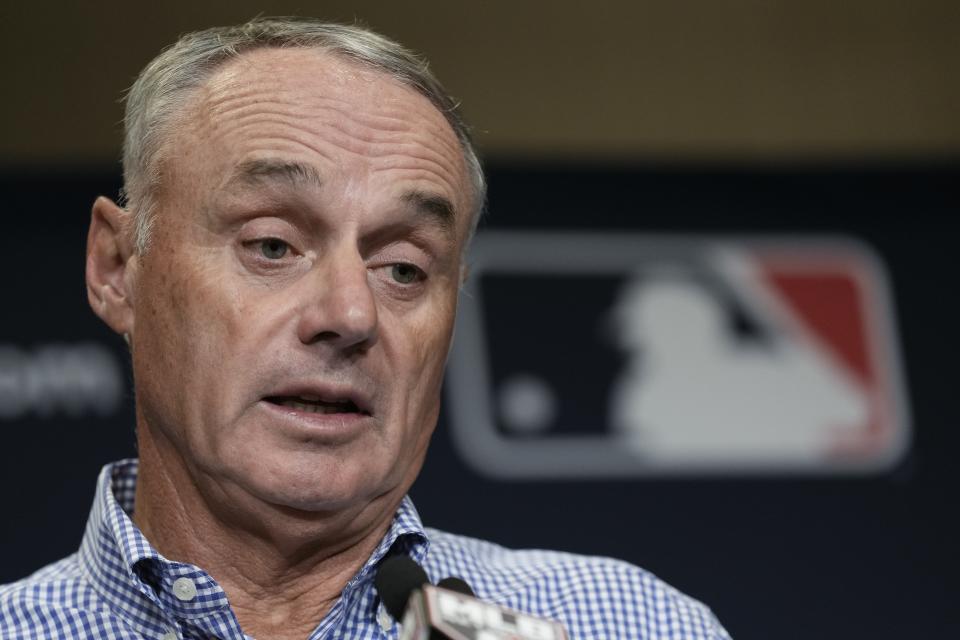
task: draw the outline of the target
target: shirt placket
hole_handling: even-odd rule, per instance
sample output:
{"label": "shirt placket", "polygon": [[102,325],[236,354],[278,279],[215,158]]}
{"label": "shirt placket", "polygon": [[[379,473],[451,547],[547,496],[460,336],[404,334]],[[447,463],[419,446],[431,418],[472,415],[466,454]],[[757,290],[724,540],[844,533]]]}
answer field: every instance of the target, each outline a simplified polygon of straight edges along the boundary
{"label": "shirt placket", "polygon": [[185,640],[245,640],[244,635],[222,589],[210,575],[195,566],[167,561],[163,566],[161,579],[157,591],[157,596],[165,613],[175,621],[175,627],[170,630]]}

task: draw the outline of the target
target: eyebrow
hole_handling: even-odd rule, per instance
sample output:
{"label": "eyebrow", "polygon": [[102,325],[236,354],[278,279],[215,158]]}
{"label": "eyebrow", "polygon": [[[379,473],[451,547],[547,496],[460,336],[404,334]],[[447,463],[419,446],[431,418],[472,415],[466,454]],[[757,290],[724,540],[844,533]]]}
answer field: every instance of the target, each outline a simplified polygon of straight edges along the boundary
{"label": "eyebrow", "polygon": [[[265,182],[278,181],[287,183],[291,186],[305,186],[320,187],[324,183],[315,168],[309,165],[291,161],[267,158],[249,160],[239,163],[226,184],[239,184],[247,186],[257,186]],[[402,202],[412,207],[414,213],[431,218],[446,234],[453,234],[456,229],[456,210],[451,200],[439,194],[415,190],[404,192],[401,198]]]}
{"label": "eyebrow", "polygon": [[257,159],[245,161],[236,167],[227,184],[239,183],[244,185],[251,186],[273,181],[285,182],[292,186],[307,186],[318,187],[322,186],[322,181],[318,172],[312,166],[296,162],[267,158],[269,159]]}
{"label": "eyebrow", "polygon": [[416,213],[423,214],[432,219],[448,234],[453,233],[456,227],[455,223],[456,217],[455,207],[449,199],[437,194],[413,190],[405,193],[402,197],[403,202],[412,206]]}

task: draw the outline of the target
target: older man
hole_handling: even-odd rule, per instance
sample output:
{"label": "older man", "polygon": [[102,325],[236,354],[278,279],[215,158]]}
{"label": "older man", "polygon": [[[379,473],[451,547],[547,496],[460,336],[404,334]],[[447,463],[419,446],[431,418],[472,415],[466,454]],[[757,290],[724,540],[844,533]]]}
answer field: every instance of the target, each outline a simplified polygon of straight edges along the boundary
{"label": "older man", "polygon": [[93,206],[87,257],[87,284],[92,310],[129,342],[134,372],[139,459],[105,467],[80,552],[0,591],[0,638],[395,638],[399,626],[383,609],[372,579],[385,556],[405,553],[424,565],[433,581],[451,574],[464,577],[482,598],[563,622],[573,638],[726,638],[711,612],[639,569],[620,562],[539,551],[520,552],[422,527],[406,494],[422,464],[439,409],[441,380],[452,333],[464,253],[485,196],[482,172],[454,103],[418,59],[393,42],[363,29],[303,20],[264,20],[187,35],[148,65],[127,97],[124,208],[102,197]]}

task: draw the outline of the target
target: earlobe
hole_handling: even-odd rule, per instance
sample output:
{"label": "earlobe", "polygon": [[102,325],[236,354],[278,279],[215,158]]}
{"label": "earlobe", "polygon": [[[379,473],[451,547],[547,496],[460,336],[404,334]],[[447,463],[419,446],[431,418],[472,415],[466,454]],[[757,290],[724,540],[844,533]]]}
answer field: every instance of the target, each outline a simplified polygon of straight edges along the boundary
{"label": "earlobe", "polygon": [[86,280],[89,302],[93,311],[117,333],[128,334],[133,332],[132,273],[136,268],[137,259],[131,242],[130,227],[130,214],[109,199],[101,196],[93,204],[87,242],[86,271]]}

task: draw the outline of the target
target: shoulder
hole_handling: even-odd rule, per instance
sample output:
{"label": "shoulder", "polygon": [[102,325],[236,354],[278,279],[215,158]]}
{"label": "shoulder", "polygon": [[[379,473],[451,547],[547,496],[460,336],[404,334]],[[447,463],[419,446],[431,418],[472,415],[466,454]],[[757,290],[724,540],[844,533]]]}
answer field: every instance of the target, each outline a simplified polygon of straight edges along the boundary
{"label": "shoulder", "polygon": [[[49,565],[21,580],[0,586],[0,640],[19,638],[77,638],[98,637],[123,638],[132,637],[101,600],[85,579],[76,554]],[[105,631],[107,635],[100,636],[96,633]]]}
{"label": "shoulder", "polygon": [[490,542],[429,529],[430,549],[427,561],[428,572],[434,581],[452,574],[464,578],[480,597],[512,608],[561,621],[572,639],[588,638],[659,639],[721,640],[729,637],[708,607],[679,591],[642,568],[620,560],[545,550],[512,550]]}
{"label": "shoulder", "polygon": [[61,601],[65,595],[74,592],[80,583],[80,570],[76,553],[57,562],[53,563],[18,581],[0,586],[0,617],[11,606],[32,602]]}

